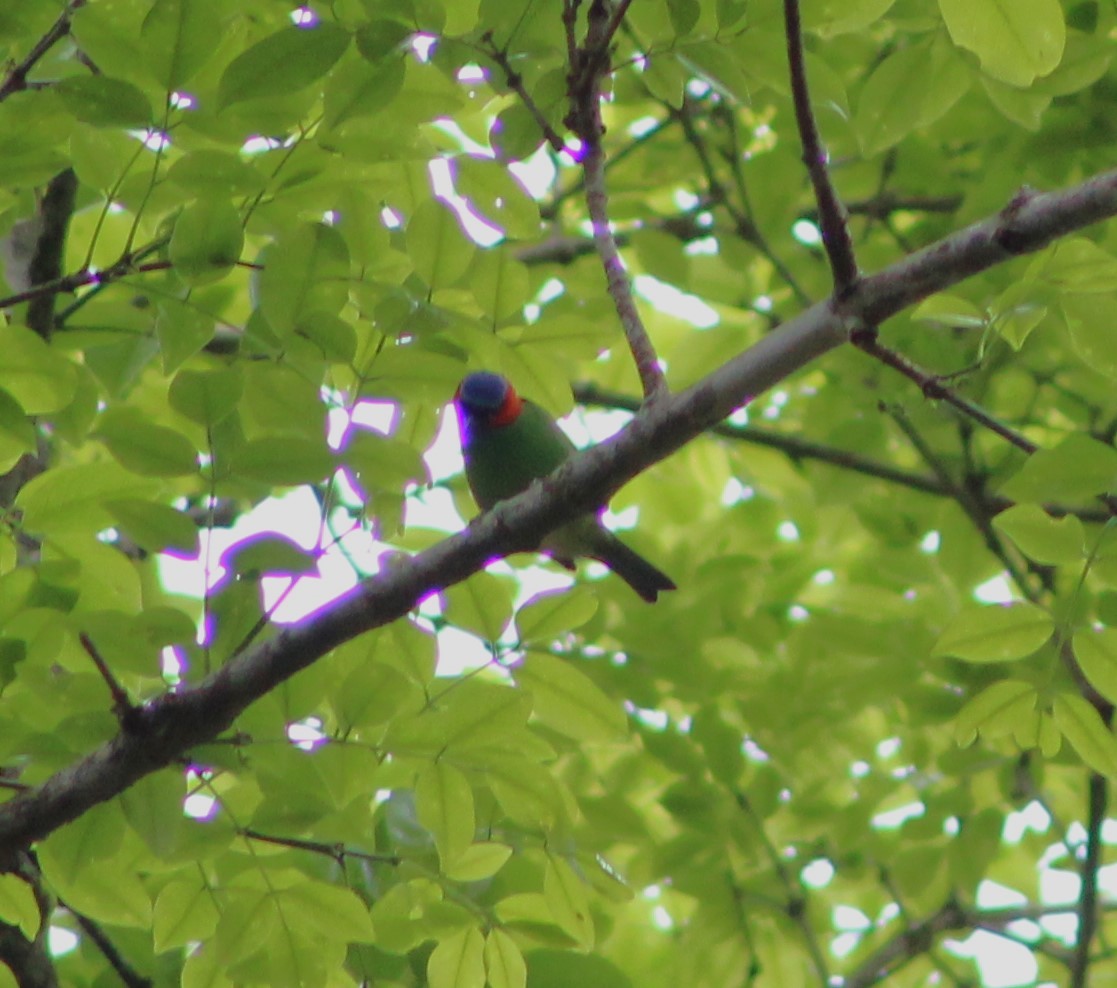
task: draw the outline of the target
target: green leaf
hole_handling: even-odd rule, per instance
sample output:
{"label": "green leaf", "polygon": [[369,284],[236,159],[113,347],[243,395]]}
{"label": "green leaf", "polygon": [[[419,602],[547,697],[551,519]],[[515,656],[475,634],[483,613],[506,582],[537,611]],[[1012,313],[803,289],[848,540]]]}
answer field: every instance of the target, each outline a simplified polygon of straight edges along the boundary
{"label": "green leaf", "polygon": [[444,867],[459,859],[472,842],[476,827],[472,787],[462,772],[442,760],[424,766],[419,774],[415,786],[416,807],[419,821],[432,835]]}
{"label": "green leaf", "polygon": [[236,454],[233,469],[236,475],[279,486],[295,486],[323,481],[335,468],[333,455],[323,440],[316,441],[297,436],[263,437],[246,442]]}
{"label": "green leaf", "polygon": [[1081,520],[1071,515],[1058,518],[1052,517],[1037,505],[1025,504],[1012,507],[996,516],[993,523],[995,528],[1012,539],[1023,553],[1039,563],[1050,565],[1075,564],[1083,561],[1085,533]]}
{"label": "green leaf", "polygon": [[335,228],[321,223],[299,225],[267,247],[262,257],[264,269],[259,278],[259,305],[273,330],[282,335],[293,332],[296,326],[321,314],[336,315],[348,299],[349,255],[344,239]]}
{"label": "green leaf", "polygon": [[98,513],[92,509],[103,501],[142,495],[148,492],[136,475],[110,461],[70,466],[57,466],[32,479],[21,489],[16,502],[23,512],[23,522],[29,531],[83,530],[95,532],[112,522],[108,512]]}
{"label": "green leaf", "polygon": [[1105,375],[1111,380],[1117,379],[1117,355],[1113,346],[1113,320],[1117,318],[1117,303],[1111,294],[1093,293],[1063,296],[1059,304],[1073,347],[1073,352],[1086,367]]}
{"label": "green leaf", "polygon": [[974,663],[994,663],[1015,661],[1034,653],[1049,639],[1054,629],[1053,618],[1044,610],[1026,601],[1003,605],[992,605],[961,612],[940,636],[933,649],[935,656],[954,656]]}
{"label": "green leaf", "polygon": [[256,43],[241,53],[226,67],[218,86],[218,101],[223,108],[238,102],[275,95],[277,80],[282,80],[284,91],[293,92],[308,86],[327,73],[348,47],[350,37],[348,32],[338,25],[328,21],[320,21],[312,27],[286,27]]}
{"label": "green leaf", "polygon": [[412,28],[401,21],[386,17],[378,17],[367,22],[357,30],[355,38],[358,50],[363,58],[373,62],[378,62],[389,54],[399,52],[403,47],[405,41],[411,37],[414,32]]}
{"label": "green leaf", "polygon": [[911,311],[911,319],[947,327],[980,330],[985,328],[987,320],[979,308],[964,298],[947,293],[938,293],[927,298]]}
{"label": "green leaf", "polygon": [[513,938],[499,928],[493,928],[488,932],[484,947],[484,960],[489,988],[526,988],[527,969],[523,954]]}
{"label": "green leaf", "polygon": [[141,31],[142,49],[148,71],[168,92],[178,89],[191,79],[215,53],[214,36],[215,30],[220,30],[226,7],[217,0],[156,0],[144,19]]}
{"label": "green leaf", "polygon": [[1117,629],[1089,629],[1076,632],[1073,639],[1074,652],[1081,669],[1092,686],[1104,697],[1112,702],[1117,701]]}
{"label": "green leaf", "polygon": [[497,642],[512,617],[515,584],[507,578],[486,572],[480,572],[445,590],[445,617],[450,623],[469,631],[490,642]]}
{"label": "green leaf", "polygon": [[309,553],[291,539],[279,533],[264,532],[247,538],[237,543],[224,557],[224,562],[239,575],[283,574],[296,575],[315,572],[319,558],[313,553]]}
{"label": "green leaf", "polygon": [[448,877],[455,881],[474,882],[490,878],[500,870],[512,855],[512,849],[505,845],[493,842],[476,842],[467,847],[459,856],[448,862],[442,861],[443,870]]}
{"label": "green leaf", "polygon": [[119,463],[127,469],[145,476],[182,476],[196,473],[198,468],[197,452],[192,442],[179,432],[144,420],[138,409],[126,407],[109,408],[99,417],[93,435],[102,441]]}
{"label": "green leaf", "polygon": [[496,323],[521,313],[525,304],[529,301],[530,283],[527,268],[504,250],[480,250],[475,255],[470,274],[470,290],[481,309]]}
{"label": "green leaf", "polygon": [[58,411],[66,407],[74,398],[77,388],[78,372],[71,362],[48,345],[34,331],[18,325],[0,326],[0,351],[3,355],[0,365],[0,387],[7,391],[29,415],[40,415]]}
{"label": "green leaf", "polygon": [[172,879],[161,889],[155,901],[153,913],[153,926],[154,948],[157,953],[207,940],[215,932],[219,914],[213,890],[199,876]]}
{"label": "green leaf", "polygon": [[598,609],[598,599],[590,588],[583,586],[575,586],[569,590],[541,592],[528,599],[517,611],[515,620],[519,639],[524,642],[546,642],[583,625],[591,619]]}
{"label": "green leaf", "polygon": [[186,793],[185,780],[180,769],[166,769],[151,774],[130,786],[121,796],[121,803],[125,818],[132,829],[139,834],[153,854],[160,858],[168,858],[177,848],[185,819],[182,808]]}
{"label": "green leaf", "polygon": [[1078,293],[1111,292],[1117,289],[1117,257],[1095,243],[1082,237],[1069,237],[1054,244],[1046,251],[1037,275],[1061,291]]}
{"label": "green leaf", "polygon": [[458,219],[451,209],[439,199],[426,199],[417,207],[406,227],[406,246],[413,263],[415,271],[432,291],[455,283],[469,268],[475,249],[474,245],[463,235]]}
{"label": "green leaf", "polygon": [[[237,153],[210,148],[189,151],[175,161],[167,171],[166,179],[181,187],[190,194],[205,197],[233,194],[250,195],[262,191],[267,181],[259,170]],[[172,0],[177,3],[184,0]]]}
{"label": "green leaf", "polygon": [[1117,449],[1081,433],[1073,433],[1053,448],[1038,450],[1027,459],[1021,468],[1001,489],[1001,493],[1012,500],[1041,502],[1052,501],[1068,502],[1078,498],[1086,499],[1117,488]]}
{"label": "green leaf", "polygon": [[516,177],[491,159],[467,155],[455,159],[455,186],[458,194],[467,200],[475,213],[503,232],[506,237],[517,239],[537,238],[540,232],[539,206]]}
{"label": "green leaf", "polygon": [[120,846],[125,823],[120,806],[115,802],[98,804],[74,821],[56,830],[38,845],[38,853],[45,872],[51,879],[68,885],[76,883],[83,873],[95,863],[111,857]]}
{"label": "green leaf", "polygon": [[621,741],[627,736],[627,719],[620,704],[606,695],[596,684],[570,661],[540,654],[530,654],[514,673],[517,683],[531,691],[535,715],[549,727],[579,741],[605,743]]}
{"label": "green leaf", "polygon": [[211,428],[231,414],[239,402],[243,391],[243,375],[239,368],[234,366],[217,370],[204,371],[182,370],[172,380],[168,395],[169,404],[176,411],[196,423]]}
{"label": "green leaf", "polygon": [[481,932],[474,926],[440,941],[431,954],[427,963],[427,982],[431,988],[485,988],[486,973],[483,955],[485,942]]}
{"label": "green leaf", "polygon": [[214,317],[176,299],[164,299],[158,304],[155,328],[161,354],[163,372],[168,375],[173,374],[187,359],[195,354],[214,337],[216,328]]}
{"label": "green leaf", "polygon": [[[963,95],[971,84],[971,75],[961,58],[949,57],[946,48],[920,45],[895,51],[875,68],[863,88],[857,108],[856,127],[864,155],[875,155],[895,145],[914,129],[929,125],[946,113]],[[913,98],[906,100],[895,99],[898,92],[910,93]]]}
{"label": "green leaf", "polygon": [[240,214],[229,199],[217,197],[207,197],[195,200],[180,213],[175,222],[169,246],[169,258],[177,275],[189,284],[196,286],[220,280],[230,272],[240,257],[245,242]]}
{"label": "green leaf", "polygon": [[1061,7],[1057,0],[939,0],[939,6],[951,38],[956,44],[977,54],[984,72],[998,80],[1012,86],[1025,87],[1055,69],[1061,59],[1066,38],[1066,31]]}
{"label": "green leaf", "polygon": [[324,940],[341,940],[347,942],[370,942],[375,938],[368,908],[352,889],[331,885],[321,881],[306,881],[295,884],[282,892],[280,903],[280,908],[297,910],[309,932]]}
{"label": "green leaf", "polygon": [[30,941],[35,939],[41,926],[42,917],[32,888],[26,881],[14,874],[0,875],[0,918],[7,924],[19,928],[25,939]]}
{"label": "green leaf", "polygon": [[994,738],[1010,734],[1023,719],[1034,712],[1037,701],[1037,692],[1032,684],[1018,680],[1001,680],[987,687],[968,701],[954,720],[954,738],[959,745],[970,745],[980,732]]}
{"label": "green leaf", "polygon": [[812,31],[816,31],[827,37],[850,32],[860,32],[883,16],[893,4],[894,0],[803,0],[801,14],[804,27]]}
{"label": "green leaf", "polygon": [[[405,60],[396,56],[371,65],[363,61],[343,63],[332,75],[325,89],[325,126],[332,130],[351,120],[376,115],[389,108],[402,91],[405,78]],[[358,32],[357,40],[360,47],[361,36]]]}
{"label": "green leaf", "polygon": [[142,128],[151,125],[153,118],[151,105],[146,95],[132,83],[103,75],[72,76],[54,83],[53,87],[67,108],[78,120],[96,126]]}
{"label": "green leaf", "polygon": [[1083,698],[1073,694],[1063,693],[1056,696],[1052,704],[1052,712],[1055,724],[1089,768],[1107,777],[1117,776],[1117,741],[1095,708]]}
{"label": "green leaf", "polygon": [[12,468],[23,454],[35,451],[37,443],[34,425],[16,400],[7,392],[0,388],[0,469],[6,471]]}
{"label": "green leaf", "polygon": [[544,872],[544,896],[556,923],[584,949],[590,949],[594,942],[594,927],[586,885],[565,860],[553,854],[548,854]]}

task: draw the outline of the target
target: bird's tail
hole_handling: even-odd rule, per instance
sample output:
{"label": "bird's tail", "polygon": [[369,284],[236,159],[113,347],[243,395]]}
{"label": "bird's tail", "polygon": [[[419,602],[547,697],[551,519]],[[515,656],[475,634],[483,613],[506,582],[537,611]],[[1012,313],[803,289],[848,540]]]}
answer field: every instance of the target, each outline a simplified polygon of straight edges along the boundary
{"label": "bird's tail", "polygon": [[606,565],[619,576],[646,602],[656,602],[659,592],[678,589],[672,579],[610,532],[599,527],[600,536],[595,537],[592,556]]}

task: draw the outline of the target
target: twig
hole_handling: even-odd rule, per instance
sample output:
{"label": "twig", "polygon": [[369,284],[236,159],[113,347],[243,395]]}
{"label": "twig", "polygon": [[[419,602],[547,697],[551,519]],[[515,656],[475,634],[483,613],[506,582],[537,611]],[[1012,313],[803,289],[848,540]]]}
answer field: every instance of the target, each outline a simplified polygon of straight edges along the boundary
{"label": "twig", "polygon": [[522,74],[513,70],[506,51],[497,47],[493,39],[493,31],[485,31],[480,39],[485,51],[504,73],[506,83],[518,96],[540,128],[545,139],[556,153],[565,151],[565,144],[562,138],[554,129],[524,86]]}
{"label": "twig", "polygon": [[402,864],[403,858],[397,855],[378,854],[353,850],[340,843],[330,843],[266,834],[251,828],[240,830],[241,837],[288,848],[316,853],[333,858],[340,865],[346,857],[353,858],[373,863],[396,865]]}
{"label": "twig", "polygon": [[117,680],[108,665],[88,634],[81,632],[78,637],[81,644],[94,663],[109,690],[113,703],[113,710],[119,722],[123,725],[136,715],[137,708],[130,699],[126,691]]}
{"label": "twig", "polygon": [[171,261],[156,261],[133,265],[130,256],[120,259],[108,268],[98,271],[85,269],[0,299],[0,310],[44,297],[63,293],[70,294],[83,287],[90,285],[104,285],[117,281],[131,274],[171,269]]}
{"label": "twig", "polygon": [[773,844],[764,827],[762,819],[758,816],[746,794],[736,790],[733,795],[738,806],[749,818],[758,835],[771,865],[785,890],[787,898],[783,906],[784,912],[799,928],[803,941],[819,979],[819,984],[824,987],[830,984],[830,976],[825,957],[807,915],[807,891],[800,881],[792,878],[779,851]]}
{"label": "twig", "polygon": [[[1008,925],[1023,920],[1037,921],[1046,917],[1069,914],[1074,910],[1068,906],[1028,905],[985,910],[964,908],[955,901],[949,901],[927,919],[915,924],[907,924],[859,964],[842,982],[843,988],[868,988],[886,979],[905,963],[930,947],[937,936],[951,931],[980,928],[998,935]],[[1100,907],[1107,912],[1117,912],[1117,902],[1107,902]]]}
{"label": "twig", "polygon": [[[1084,988],[1088,983],[1090,946],[1097,926],[1097,891],[1098,873],[1101,866],[1102,828],[1105,821],[1108,798],[1108,783],[1105,777],[1097,773],[1091,773],[1089,783],[1086,851],[1081,867],[1081,888],[1077,911],[1078,925],[1074,953],[1071,964],[1070,983],[1071,988]],[[1106,718],[1107,726],[1112,717],[1112,707]]]}
{"label": "twig", "polygon": [[819,212],[819,223],[834,282],[835,293],[840,297],[848,292],[857,282],[859,274],[844,209],[831,182],[827,167],[827,155],[823,147],[811,106],[804,59],[798,0],[784,0],[785,25],[792,97],[803,153],[803,160],[808,170]]}
{"label": "twig", "polygon": [[86,0],[71,0],[54,23],[35,44],[29,54],[19,63],[10,69],[0,86],[0,103],[14,92],[28,88],[27,76],[40,59],[62,38],[68,34],[73,13],[85,4]]}
{"label": "twig", "polygon": [[124,958],[114,943],[97,923],[60,899],[58,904],[68,910],[73,916],[80,929],[99,950],[122,983],[128,988],[151,988],[153,981],[139,974]]}
{"label": "twig", "polygon": [[991,516],[982,500],[974,496],[966,485],[955,481],[937,454],[926,442],[900,408],[890,406],[885,409],[924,461],[934,472],[969,518],[982,537],[988,550],[997,558],[1026,599],[1036,602],[1039,596],[1026,579],[1026,574],[1010,555],[990,523]]}
{"label": "twig", "polygon": [[[774,449],[784,453],[792,462],[815,461],[936,496],[955,497],[956,485],[940,476],[932,477],[904,470],[853,452],[817,443],[793,434],[751,425],[739,425],[723,421],[706,430],[710,434]],[[574,397],[579,404],[637,413],[641,404],[639,400],[623,394],[603,389],[592,383],[576,383],[573,388]],[[1054,518],[1072,516],[1091,523],[1104,523],[1112,516],[1109,511],[1098,508],[1070,507],[1065,505],[1047,504],[1042,509]],[[970,493],[989,517],[1012,507],[1015,502],[998,495]]]}
{"label": "twig", "polygon": [[876,329],[870,328],[851,333],[850,343],[907,377],[918,385],[926,398],[945,401],[963,414],[1006,440],[1029,455],[1037,451],[1039,447],[1030,440],[1002,423],[978,405],[963,398],[941,383],[941,378],[921,369],[902,355],[880,344]]}
{"label": "twig", "polygon": [[[753,245],[768,261],[788,286],[801,306],[811,305],[812,299],[787,266],[774,252],[750,217],[732,202],[717,174],[704,142],[693,122],[690,103],[685,103],[681,109],[669,108],[681,124],[685,137],[697,156],[704,175],[710,198],[725,208],[734,224],[734,231],[742,240]],[[742,206],[747,208],[748,203],[737,161],[732,164],[738,183],[738,191],[742,198]],[[702,235],[709,235],[709,231],[705,230]]]}
{"label": "twig", "polygon": [[[605,272],[609,292],[621,322],[647,401],[667,393],[667,387],[658,356],[640,317],[625,268],[610,224],[605,176],[605,157],[601,140],[605,130],[601,115],[601,81],[610,69],[610,44],[628,2],[622,2],[611,18],[603,0],[593,0],[589,12],[584,46],[575,48],[568,78],[570,110],[565,122],[582,142],[582,166],[585,179],[585,197],[595,244]],[[568,32],[577,6],[576,0],[566,0]]]}

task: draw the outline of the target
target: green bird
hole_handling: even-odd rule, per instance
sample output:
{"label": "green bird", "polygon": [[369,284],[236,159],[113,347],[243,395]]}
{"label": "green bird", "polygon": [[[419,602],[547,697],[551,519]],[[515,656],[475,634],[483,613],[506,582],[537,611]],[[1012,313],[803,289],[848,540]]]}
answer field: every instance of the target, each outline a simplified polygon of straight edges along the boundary
{"label": "green bird", "polygon": [[[572,443],[550,415],[535,403],[520,397],[506,377],[490,372],[476,372],[464,377],[455,396],[466,476],[475,500],[483,511],[527,489],[535,480],[548,476],[576,450]],[[676,589],[676,583],[605,528],[598,516],[593,515],[575,520],[550,533],[539,547],[567,569],[575,569],[575,557],[588,557],[604,563],[646,601],[655,602],[660,591]]]}

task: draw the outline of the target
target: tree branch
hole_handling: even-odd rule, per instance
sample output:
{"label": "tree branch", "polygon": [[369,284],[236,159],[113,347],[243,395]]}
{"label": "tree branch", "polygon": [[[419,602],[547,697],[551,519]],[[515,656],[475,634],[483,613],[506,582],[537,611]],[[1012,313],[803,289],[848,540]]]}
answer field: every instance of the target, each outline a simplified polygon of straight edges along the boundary
{"label": "tree branch", "polygon": [[498,556],[535,547],[545,533],[603,504],[621,486],[798,369],[847,341],[850,333],[877,324],[932,293],[1024,252],[1041,248],[1059,236],[1117,214],[1117,171],[1111,171],[1064,191],[1029,197],[1018,209],[975,224],[861,281],[846,298],[816,304],[688,389],[646,404],[626,427],[605,442],[572,457],[549,478],[487,512],[463,531],[370,578],[298,625],[285,628],[192,687],[159,697],[138,709],[135,725],[35,788],[21,792],[0,807],[0,851],[17,849],[52,832],[98,803],[113,798],[145,775],[185,757],[191,749],[226,731],[247,706],[345,641],[404,616],[431,594],[465,579]]}
{"label": "tree branch", "polygon": [[785,27],[793,104],[803,152],[803,160],[808,170],[819,212],[819,224],[834,282],[835,293],[840,297],[856,283],[859,274],[852,241],[848,228],[845,211],[830,179],[827,167],[828,155],[823,147],[811,106],[804,58],[798,0],[784,0]]}
{"label": "tree branch", "polygon": [[582,141],[582,167],[585,180],[585,197],[595,245],[603,266],[610,295],[622,324],[626,340],[633,357],[646,399],[653,399],[666,392],[666,383],[658,356],[642,322],[609,220],[608,201],[605,172],[605,156],[601,139],[605,130],[601,115],[601,82],[609,70],[611,40],[629,3],[622,0],[611,17],[603,0],[593,0],[588,17],[585,44],[577,50],[575,61],[570,67],[569,90],[571,109],[566,122]]}
{"label": "tree branch", "polygon": [[[1012,923],[1024,920],[1037,921],[1046,917],[1069,914],[1074,910],[1066,906],[1031,905],[983,910],[965,908],[951,900],[924,921],[914,924],[908,924],[860,963],[842,982],[842,988],[868,988],[891,976],[900,966],[931,947],[937,936],[955,930],[966,930],[978,928],[997,933]],[[1108,912],[1117,911],[1117,903],[1106,903],[1103,908]]]}
{"label": "tree branch", "polygon": [[[1098,873],[1101,866],[1102,836],[1102,827],[1105,821],[1108,798],[1108,781],[1103,775],[1092,772],[1089,779],[1089,787],[1086,852],[1081,865],[1081,888],[1077,912],[1078,924],[1074,953],[1071,965],[1070,988],[1084,988],[1088,983],[1091,944],[1097,926],[1097,907]],[[1108,724],[1113,716],[1111,707],[1105,720]]]}
{"label": "tree branch", "polygon": [[0,103],[13,93],[27,88],[27,77],[33,68],[50,49],[63,37],[69,33],[73,13],[84,5],[87,0],[71,0],[55,22],[33,47],[30,53],[19,63],[11,68],[0,86]]}

